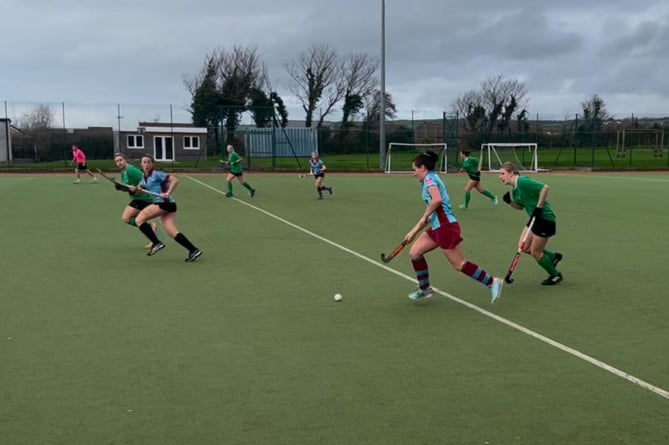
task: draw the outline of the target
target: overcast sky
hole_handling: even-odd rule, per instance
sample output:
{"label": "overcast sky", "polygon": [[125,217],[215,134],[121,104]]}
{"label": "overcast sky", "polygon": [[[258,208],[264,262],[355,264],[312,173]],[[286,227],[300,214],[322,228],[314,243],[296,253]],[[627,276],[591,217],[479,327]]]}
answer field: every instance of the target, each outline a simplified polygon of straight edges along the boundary
{"label": "overcast sky", "polygon": [[[381,0],[282,0],[223,1],[219,0],[0,0],[1,59],[0,100],[7,103],[9,118],[21,112],[27,104],[64,102],[68,124],[80,118],[116,120],[118,103],[122,104],[123,126],[141,120],[170,121],[170,103],[175,120],[182,120],[190,99],[182,80],[199,72],[206,54],[218,47],[256,46],[266,65],[271,80],[288,105],[291,119],[304,119],[299,103],[290,95],[285,65],[313,43],[328,43],[341,54],[366,52],[380,59],[381,37]],[[580,103],[595,94],[603,98],[611,115],[669,116],[669,0],[632,1],[628,0],[476,0],[460,1],[440,0],[386,1],[386,89],[398,107],[398,118],[437,118],[451,109],[454,100],[468,90],[477,89],[483,80],[498,75],[526,83],[530,116],[559,119],[578,112]]]}

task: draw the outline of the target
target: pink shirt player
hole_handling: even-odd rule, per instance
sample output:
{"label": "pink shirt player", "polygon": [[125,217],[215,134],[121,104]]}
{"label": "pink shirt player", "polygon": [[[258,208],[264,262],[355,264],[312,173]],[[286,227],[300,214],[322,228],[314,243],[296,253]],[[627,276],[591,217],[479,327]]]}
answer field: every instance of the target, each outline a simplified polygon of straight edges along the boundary
{"label": "pink shirt player", "polygon": [[86,162],[86,157],[83,151],[76,146],[73,146],[72,149],[73,161],[77,163],[78,164],[85,164]]}

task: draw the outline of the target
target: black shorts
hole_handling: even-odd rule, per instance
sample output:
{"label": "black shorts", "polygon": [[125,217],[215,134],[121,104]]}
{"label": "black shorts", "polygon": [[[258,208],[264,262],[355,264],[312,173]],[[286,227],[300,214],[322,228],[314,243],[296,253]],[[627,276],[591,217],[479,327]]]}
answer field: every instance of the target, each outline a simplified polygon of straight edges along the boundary
{"label": "black shorts", "polygon": [[546,238],[550,237],[556,234],[556,222],[543,219],[536,219],[532,228],[532,232],[533,234],[541,237]]}
{"label": "black shorts", "polygon": [[77,166],[77,170],[83,171],[84,170],[88,170],[86,163],[78,163]]}
{"label": "black shorts", "polygon": [[314,176],[314,179],[320,178],[324,178],[325,174],[322,172],[320,173],[312,175]]}
{"label": "black shorts", "polygon": [[134,199],[129,202],[128,206],[136,209],[141,211],[142,210],[147,206],[152,204],[152,202],[144,200]]}
{"label": "black shorts", "polygon": [[176,202],[161,202],[157,203],[153,203],[159,206],[159,208],[167,212],[168,213],[176,213],[177,211],[177,207]]}
{"label": "black shorts", "polygon": [[238,177],[239,177],[243,176],[243,172],[230,172],[233,176]]}
{"label": "black shorts", "polygon": [[468,174],[469,178],[474,181],[476,182],[480,182],[481,178],[480,173],[476,175],[472,174]]}

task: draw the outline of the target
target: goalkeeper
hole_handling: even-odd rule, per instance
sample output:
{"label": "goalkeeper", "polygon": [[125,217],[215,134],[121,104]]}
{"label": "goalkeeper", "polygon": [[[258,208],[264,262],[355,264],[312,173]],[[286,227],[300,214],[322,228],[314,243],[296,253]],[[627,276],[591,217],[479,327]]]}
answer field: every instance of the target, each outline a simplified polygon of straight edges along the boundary
{"label": "goalkeeper", "polygon": [[460,171],[464,171],[468,174],[469,179],[465,186],[465,197],[464,204],[460,205],[459,208],[464,210],[468,209],[471,198],[471,190],[475,188],[478,192],[487,197],[496,205],[498,204],[498,198],[494,195],[486,190],[480,185],[481,177],[479,161],[477,158],[471,156],[469,150],[461,150],[460,155],[462,162]]}

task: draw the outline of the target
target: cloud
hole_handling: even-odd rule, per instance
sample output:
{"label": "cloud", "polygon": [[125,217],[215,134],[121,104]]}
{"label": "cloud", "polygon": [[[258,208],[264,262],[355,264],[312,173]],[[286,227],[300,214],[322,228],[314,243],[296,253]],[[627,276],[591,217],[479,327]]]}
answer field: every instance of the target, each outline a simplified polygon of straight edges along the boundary
{"label": "cloud", "polygon": [[[297,0],[286,3],[264,0],[242,2],[230,7],[213,0],[133,1],[98,2],[90,0],[25,0],[3,9],[0,26],[8,38],[0,48],[0,57],[6,62],[0,75],[0,100],[12,103],[66,103],[73,107],[100,104],[106,117],[119,102],[127,108],[138,107],[149,121],[157,114],[164,120],[169,104],[182,112],[190,100],[182,78],[199,72],[206,54],[219,47],[255,46],[262,55],[272,82],[287,101],[292,120],[304,115],[298,102],[289,94],[285,65],[314,43],[327,42],[341,54],[365,52],[380,58],[381,42],[381,14],[379,1],[340,0],[332,3]],[[669,62],[669,3],[651,0],[642,3],[617,0],[602,2],[527,0],[472,0],[455,4],[441,0],[417,0],[410,4],[386,0],[386,88],[398,106],[398,117],[407,118],[414,114],[441,116],[461,94],[480,85],[488,77],[499,75],[526,82],[531,115],[558,116],[578,111],[580,102],[596,93],[603,98],[612,114],[669,114],[669,89],[665,77]]]}

